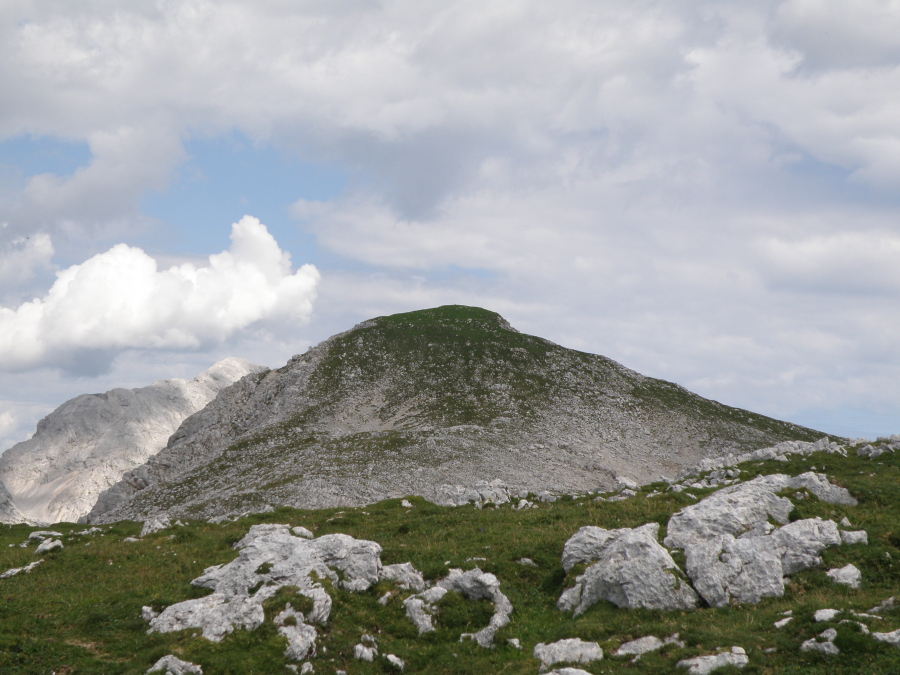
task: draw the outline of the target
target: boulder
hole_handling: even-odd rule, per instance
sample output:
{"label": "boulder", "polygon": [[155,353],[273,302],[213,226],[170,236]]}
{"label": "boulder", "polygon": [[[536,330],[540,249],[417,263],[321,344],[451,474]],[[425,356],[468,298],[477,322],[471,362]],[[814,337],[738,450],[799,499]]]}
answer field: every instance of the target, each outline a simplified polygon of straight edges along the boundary
{"label": "boulder", "polygon": [[685,549],[693,543],[710,539],[727,533],[737,538],[748,532],[766,528],[770,518],[783,525],[788,523],[793,506],[787,498],[776,496],[777,492],[786,489],[807,489],[823,502],[844,505],[856,505],[856,501],[847,490],[829,483],[824,475],[808,472],[792,478],[783,474],[759,476],[750,481],[720,489],[697,503],[680,510],[670,518],[664,543],[670,549]]}
{"label": "boulder", "polygon": [[421,594],[425,589],[425,582],[421,573],[410,563],[406,562],[401,564],[388,565],[383,567],[380,574],[381,578],[393,581],[403,590],[412,590]]}
{"label": "boulder", "polygon": [[164,530],[172,526],[170,516],[163,514],[144,521],[140,537],[142,537]]}
{"label": "boulder", "polygon": [[856,531],[841,531],[840,535],[842,543],[847,544],[868,544],[867,532],[864,530],[860,530]]}
{"label": "boulder", "polygon": [[783,574],[788,575],[818,566],[822,562],[819,553],[827,547],[841,545],[841,538],[837,526],[833,521],[817,518],[798,520],[775,530],[771,536],[775,539],[781,551]]}
{"label": "boulder", "polygon": [[[699,599],[692,589],[678,578],[679,569],[668,552],[657,542],[658,524],[650,523],[638,528],[607,531],[611,535],[607,537],[595,531],[590,532],[590,538],[599,544],[590,556],[596,560],[577,578],[574,586],[563,593],[556,606],[564,611],[573,611],[576,616],[600,600],[606,600],[620,607],[667,610],[695,608]],[[579,555],[587,557],[586,548],[581,547]]]}
{"label": "boulder", "polygon": [[900,647],[900,629],[890,632],[873,632],[872,635],[875,640]]}
{"label": "boulder", "polygon": [[198,665],[182,660],[172,655],[168,655],[159,659],[151,668],[146,671],[147,674],[154,673],[162,673],[166,675],[202,675],[202,668]]}
{"label": "boulder", "polygon": [[731,648],[731,652],[724,652],[714,655],[705,655],[682,660],[677,663],[677,667],[686,667],[691,675],[705,675],[712,672],[717,669],[729,666],[734,666],[738,668],[743,668],[750,662],[744,649],[736,646]]}
{"label": "boulder", "polygon": [[686,550],[686,571],[696,590],[711,607],[722,607],[732,603],[755,603],[764,597],[781,597],[784,593],[781,552],[775,539],[770,536],[736,539],[730,533],[689,546]]}
{"label": "boulder", "polygon": [[541,672],[545,671],[548,667],[560,663],[577,663],[586,664],[603,659],[603,651],[596,642],[585,642],[578,638],[570,638],[547,644],[541,642],[534,647],[533,657],[542,661]]}
{"label": "boulder", "polygon": [[812,638],[805,641],[800,645],[800,651],[807,652],[813,651],[832,656],[839,654],[840,650],[833,642],[837,635],[835,628],[829,628],[824,631],[816,638]]}
{"label": "boulder", "polygon": [[61,541],[57,539],[57,540],[50,539],[46,539],[35,549],[34,554],[37,555],[55,550],[61,549],[64,547]]}
{"label": "boulder", "polygon": [[830,570],[825,574],[836,583],[842,584],[850,587],[856,589],[860,588],[861,584],[861,571],[852,564],[849,564],[843,567]]}

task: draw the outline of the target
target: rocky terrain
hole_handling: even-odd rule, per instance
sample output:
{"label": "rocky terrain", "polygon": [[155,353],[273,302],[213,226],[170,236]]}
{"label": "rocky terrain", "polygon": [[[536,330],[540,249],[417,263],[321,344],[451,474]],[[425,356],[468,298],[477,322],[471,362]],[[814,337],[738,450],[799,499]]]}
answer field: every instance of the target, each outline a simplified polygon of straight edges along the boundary
{"label": "rocky terrain", "polygon": [[675,479],[642,487],[624,484],[610,492],[554,497],[545,492],[515,497],[496,481],[466,494],[457,507],[442,507],[413,496],[345,510],[301,511],[283,507],[272,512],[185,522],[163,515],[145,521],[86,528],[64,523],[50,531],[19,525],[0,531],[0,585],[8,595],[0,607],[0,671],[17,674],[37,672],[242,674],[276,672],[353,674],[502,672],[515,674],[594,675],[601,673],[777,673],[884,674],[900,672],[900,604],[895,597],[900,579],[900,501],[895,490],[900,474],[900,435],[872,442],[796,441],[703,462]]}
{"label": "rocky terrain", "polygon": [[500,480],[515,494],[541,491],[563,493],[612,488],[620,480],[643,483],[675,475],[698,461],[748,451],[787,440],[815,441],[820,433],[698,397],[680,386],[640,375],[605,357],[569,350],[537,337],[519,333],[497,314],[475,307],[449,306],[369,320],[314,347],[277,370],[247,376],[182,423],[163,450],[102,494],[87,519],[94,523],[143,518],[159,513],[207,517],[283,505],[306,508],[359,505],[413,493],[444,504],[479,484]]}
{"label": "rocky terrain", "polygon": [[0,523],[53,523],[61,521],[75,521],[89,512],[100,493],[121,479],[124,473],[141,465],[165,446],[168,439],[187,417],[201,410],[221,391],[249,373],[256,373],[264,369],[242,359],[231,358],[219,362],[190,381],[181,379],[162,380],[138,389],[114,389],[103,394],[86,394],[68,401],[39,422],[34,437],[9,448],[0,459]]}

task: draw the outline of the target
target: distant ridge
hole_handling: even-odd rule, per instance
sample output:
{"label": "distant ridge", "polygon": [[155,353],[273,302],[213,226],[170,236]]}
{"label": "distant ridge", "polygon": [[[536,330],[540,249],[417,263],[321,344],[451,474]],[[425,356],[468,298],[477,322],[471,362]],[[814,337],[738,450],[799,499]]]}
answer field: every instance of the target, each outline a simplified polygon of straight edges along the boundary
{"label": "distant ridge", "polygon": [[62,521],[75,521],[88,513],[101,492],[120,479],[125,472],[140,465],[165,446],[167,439],[188,416],[200,410],[223,389],[245,375],[263,369],[243,359],[231,358],[219,362],[192,380],[176,379],[158,381],[146,387],[135,389],[115,389],[102,394],[84,394],[68,401],[39,422],[33,437],[10,448],[0,458],[0,480],[5,487],[0,493],[0,522],[52,523]]}
{"label": "distant ridge", "polygon": [[283,505],[311,508],[359,504],[415,493],[435,500],[442,484],[472,484],[480,480],[502,479],[512,488],[569,492],[611,487],[619,475],[643,482],[674,475],[704,459],[753,450],[787,440],[817,441],[822,433],[705,399],[675,384],[640,375],[607,358],[564,348],[541,338],[518,333],[498,314],[479,308],[452,305],[368,320],[315,346],[277,370],[251,375],[223,392],[203,410],[186,419],[162,451],[101,495],[88,520],[99,522],[146,517],[161,512],[203,517]]}

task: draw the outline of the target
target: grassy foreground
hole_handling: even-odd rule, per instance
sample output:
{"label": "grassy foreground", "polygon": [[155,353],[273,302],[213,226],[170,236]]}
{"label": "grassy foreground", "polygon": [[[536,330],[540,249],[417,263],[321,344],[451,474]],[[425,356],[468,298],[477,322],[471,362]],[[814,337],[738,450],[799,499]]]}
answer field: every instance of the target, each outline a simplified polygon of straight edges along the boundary
{"label": "grassy foreground", "polygon": [[[531,657],[534,644],[573,637],[600,642],[606,654],[605,660],[580,667],[592,673],[677,673],[676,661],[734,645],[745,647],[751,662],[741,673],[900,673],[900,649],[874,641],[850,624],[813,623],[812,612],[823,607],[863,612],[900,591],[900,458],[891,452],[875,460],[819,454],[789,461],[742,465],[742,477],[779,472],[795,475],[814,467],[859,499],[858,507],[829,506],[811,497],[796,501],[795,517],[848,518],[854,526],[868,531],[869,543],[825,550],[823,568],[795,574],[783,598],[765,600],[757,605],[681,612],[627,611],[602,603],[575,619],[554,608],[561,591],[570,584],[559,562],[564,541],[582,526],[631,527],[654,521],[661,523],[661,539],[670,514],[695,501],[684,493],[645,497],[659,485],[645,487],[637,497],[617,503],[595,502],[589,497],[562,500],[518,512],[510,508],[439,507],[414,497],[411,510],[393,499],[359,509],[304,511],[283,508],[220,525],[194,521],[129,543],[122,539],[140,534],[140,523],[124,522],[102,528],[102,534],[72,535],[86,526],[62,524],[50,528],[65,534],[64,549],[44,555],[45,562],[29,573],[0,580],[0,674],[143,673],[160,657],[170,653],[202,666],[205,674],[289,673],[283,653],[285,644],[270,621],[289,599],[284,592],[266,604],[266,622],[254,632],[238,630],[216,645],[198,636],[199,631],[147,635],[140,607],[150,605],[157,609],[207,593],[188,584],[208,566],[235,559],[233,546],[253,524],[267,522],[306,526],[318,535],[340,532],[380,543],[384,564],[410,561],[431,581],[444,576],[450,565],[467,569],[477,566],[496,575],[514,607],[510,625],[498,632],[495,649],[482,649],[471,641],[459,642],[459,634],[483,628],[492,613],[489,603],[467,601],[450,592],[443,600],[435,632],[420,637],[404,613],[402,591],[383,608],[376,600],[393,586],[383,582],[362,595],[334,589],[331,620],[320,632],[317,656],[312,660],[316,673],[392,673],[392,667],[382,658],[370,664],[352,659],[353,647],[364,633],[376,636],[381,654],[394,653],[406,662],[405,673],[538,673],[539,662]],[[22,525],[0,527],[0,571],[34,562],[34,544],[18,547],[35,528]],[[611,655],[620,643],[650,634],[663,638],[678,631],[686,647],[670,645],[635,662]],[[840,656],[800,653],[799,644],[829,627],[837,627]],[[854,590],[830,582],[824,570],[852,562],[863,571],[863,588]],[[872,630],[885,632],[900,628],[900,610],[868,622]],[[780,630],[772,626],[790,608],[795,619]],[[519,638],[524,649],[508,646],[506,638]],[[532,558],[537,568],[517,563],[520,558]],[[712,490],[690,490],[700,498]]]}

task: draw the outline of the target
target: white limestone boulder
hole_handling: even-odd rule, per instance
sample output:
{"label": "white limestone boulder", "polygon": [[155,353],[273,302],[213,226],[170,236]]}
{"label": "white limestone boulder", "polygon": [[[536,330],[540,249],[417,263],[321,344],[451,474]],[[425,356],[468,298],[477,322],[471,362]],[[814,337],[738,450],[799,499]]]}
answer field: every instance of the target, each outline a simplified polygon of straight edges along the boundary
{"label": "white limestone boulder", "polygon": [[[579,615],[602,599],[624,608],[641,608],[663,610],[687,609],[697,607],[698,597],[688,584],[678,577],[679,569],[669,553],[657,542],[658,523],[650,523],[637,528],[609,531],[609,537],[595,531],[589,532],[591,540],[597,543],[595,551],[588,555],[586,547],[579,544],[579,557],[592,557],[595,561],[577,578],[574,586],[563,593],[557,604],[558,608]],[[586,539],[582,528],[581,540]],[[570,556],[569,562],[573,564],[574,556]]]}
{"label": "white limestone boulder", "polygon": [[855,589],[860,588],[862,579],[861,572],[854,564],[849,564],[841,568],[832,569],[827,571],[826,575],[836,583],[848,586]]}
{"label": "white limestone boulder", "polygon": [[684,508],[670,518],[664,543],[669,549],[685,549],[693,543],[708,540],[724,534],[729,534],[736,538],[751,531],[765,529],[770,518],[781,525],[787,525],[793,506],[789,499],[777,496],[777,492],[786,489],[807,489],[823,502],[844,505],[856,505],[856,501],[847,490],[829,483],[824,475],[808,472],[792,478],[783,474],[759,476],[750,481],[720,489],[697,503]]}
{"label": "white limestone boulder", "polygon": [[816,567],[822,563],[819,553],[826,548],[841,545],[841,538],[836,522],[815,518],[799,520],[777,529],[771,535],[776,541],[781,552],[783,573],[789,575],[799,571]]}
{"label": "white limestone boulder", "polygon": [[687,668],[690,675],[705,675],[723,667],[732,666],[739,668],[743,668],[750,662],[744,649],[740,647],[734,646],[728,651],[713,655],[705,655],[682,660],[677,663],[677,667]]}
{"label": "white limestone boulder", "polygon": [[765,597],[781,597],[784,593],[781,553],[776,541],[770,536],[736,539],[729,533],[689,546],[686,550],[686,571],[696,590],[711,607],[722,607],[734,603],[756,603]]}
{"label": "white limestone boulder", "polygon": [[543,643],[537,644],[533,651],[533,657],[542,661],[541,672],[554,665],[561,663],[574,663],[585,664],[595,662],[603,659],[603,649],[595,642],[587,642],[577,638],[570,638],[547,644]]}
{"label": "white limestone boulder", "polygon": [[147,675],[154,673],[159,673],[163,675],[202,675],[202,668],[198,665],[182,660],[172,655],[167,655],[158,660],[151,668],[146,671]]}

